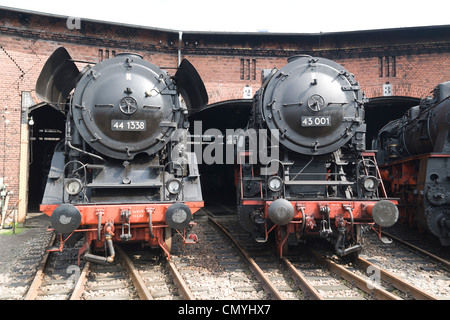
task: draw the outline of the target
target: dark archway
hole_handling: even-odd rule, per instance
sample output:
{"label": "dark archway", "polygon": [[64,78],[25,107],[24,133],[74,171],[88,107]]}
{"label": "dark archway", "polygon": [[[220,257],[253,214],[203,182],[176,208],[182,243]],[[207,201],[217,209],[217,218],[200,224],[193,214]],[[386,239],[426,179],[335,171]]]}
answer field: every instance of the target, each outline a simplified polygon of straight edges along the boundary
{"label": "dark archway", "polygon": [[29,145],[29,157],[30,161],[29,168],[28,191],[28,212],[37,212],[42,199],[53,154],[56,145],[64,137],[65,127],[65,115],[58,110],[47,104],[40,104],[29,108],[29,126],[30,130]]}
{"label": "dark archway", "polygon": [[[201,110],[189,116],[190,126],[191,142],[196,143],[200,137],[194,135],[201,125],[202,143],[202,151],[211,142],[210,137],[203,134],[210,129],[217,129],[223,137],[224,144],[223,155],[226,156],[227,141],[229,148],[233,137],[227,137],[227,130],[233,130],[242,129],[246,127],[251,114],[252,99],[241,99],[224,101],[209,105]],[[206,204],[210,201],[222,203],[227,203],[234,201],[236,193],[235,186],[234,164],[227,164],[224,158],[224,164],[219,164],[215,163],[209,164],[204,161],[199,165],[199,169],[201,177],[203,198]]]}
{"label": "dark archway", "polygon": [[419,104],[420,99],[411,97],[393,96],[388,97],[379,97],[371,98],[368,103],[365,104],[365,121],[367,125],[366,138],[366,147],[368,150],[372,148],[372,139],[376,137],[379,130],[389,122],[395,119],[401,118],[408,109]]}

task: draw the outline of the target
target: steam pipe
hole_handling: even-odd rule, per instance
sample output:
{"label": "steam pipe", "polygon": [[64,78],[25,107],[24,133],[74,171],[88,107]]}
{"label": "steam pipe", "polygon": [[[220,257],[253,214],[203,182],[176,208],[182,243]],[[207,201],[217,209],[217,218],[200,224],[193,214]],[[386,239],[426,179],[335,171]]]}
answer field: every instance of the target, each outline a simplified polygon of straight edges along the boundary
{"label": "steam pipe", "polygon": [[363,247],[360,245],[355,245],[351,247],[347,248],[344,248],[344,244],[345,238],[346,229],[345,227],[341,227],[340,229],[339,227],[339,233],[338,238],[335,245],[335,250],[336,254],[340,257],[345,256],[354,252],[360,251]]}
{"label": "steam pipe", "polygon": [[92,254],[85,254],[85,256],[84,256],[86,260],[92,262],[107,265],[113,263],[115,258],[115,253],[114,246],[112,240],[112,235],[107,234],[106,237],[106,242],[110,255],[106,257],[104,257]]}
{"label": "steam pipe", "polygon": [[115,257],[115,253],[114,246],[112,240],[112,235],[108,234],[107,236],[106,234],[106,241],[110,254],[111,255],[106,258],[106,262],[111,263],[113,262]]}
{"label": "steam pipe", "polygon": [[179,36],[178,53],[178,66],[180,66],[181,62],[181,50],[182,42],[183,32],[181,31],[179,31]]}

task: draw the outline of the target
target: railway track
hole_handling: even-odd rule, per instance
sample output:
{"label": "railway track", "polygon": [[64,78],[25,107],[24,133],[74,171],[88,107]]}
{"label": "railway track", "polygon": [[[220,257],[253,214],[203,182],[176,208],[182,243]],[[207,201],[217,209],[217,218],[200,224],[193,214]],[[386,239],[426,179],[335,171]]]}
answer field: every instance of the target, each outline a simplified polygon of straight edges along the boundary
{"label": "railway track", "polygon": [[[321,300],[328,299],[372,299],[395,300],[409,299],[426,300],[436,300],[438,297],[429,292],[418,287],[407,280],[393,274],[391,271],[385,270],[382,267],[367,260],[360,258],[353,265],[343,266],[340,262],[336,262],[320,253],[316,251],[312,253],[315,262],[309,259],[294,262],[290,259],[296,259],[296,256],[282,259],[284,268],[290,272],[293,282],[297,284],[298,288],[302,290],[304,298]],[[271,285],[269,281],[264,287],[270,287],[271,296],[278,299],[283,299],[287,298],[278,292],[275,285]],[[228,233],[227,227],[221,226],[230,237],[235,237]],[[248,264],[254,264],[254,259],[250,258]],[[291,289],[294,290],[295,286],[288,280],[291,284]],[[260,280],[265,276],[259,275]],[[244,252],[244,256],[249,255]],[[317,264],[323,268],[321,270]],[[258,269],[258,267],[253,267],[253,269]],[[285,280],[288,277],[284,275]]]}
{"label": "railway track", "polygon": [[[404,241],[394,240],[392,244],[386,245],[377,240],[376,236],[373,234],[367,237],[368,244],[360,257],[364,259],[360,264],[365,265],[371,263],[395,277],[418,288],[434,299],[450,299],[450,273],[448,267],[448,260],[439,258],[423,249],[412,246]],[[411,289],[407,288],[403,290],[409,295],[416,296],[421,299],[420,294]],[[397,281],[394,279],[387,281],[392,282]],[[389,234],[385,233],[386,236],[392,236]],[[446,250],[446,248],[441,248],[441,250]]]}
{"label": "railway track", "polygon": [[247,299],[267,300],[269,295],[262,289],[261,284],[253,275],[247,266],[245,261],[230,241],[222,234],[217,229],[208,219],[206,215],[199,214],[196,218],[197,225],[192,229],[198,236],[199,242],[194,245],[178,246],[176,249],[172,248],[172,260],[184,280],[191,290],[193,299],[210,300],[249,300]]}
{"label": "railway track", "polygon": [[438,264],[442,265],[444,269],[450,272],[450,250],[447,248],[442,246],[436,238],[429,235],[419,233],[411,227],[401,224],[388,228],[388,231],[382,231],[383,235],[393,240],[397,243],[406,247],[409,249],[419,253]]}
{"label": "railway track", "polygon": [[[124,250],[116,246],[116,261],[113,265],[105,266],[85,262],[81,267],[77,266],[78,247],[64,249],[63,253],[55,252],[46,254],[37,268],[35,279],[29,286],[28,292],[20,297],[10,297],[14,299],[64,299],[79,300],[102,299],[138,299],[231,300],[235,299],[272,300],[306,300],[310,299],[325,300],[343,299],[347,300],[386,299],[398,300],[405,299],[440,299],[450,297],[445,292],[440,294],[419,288],[412,279],[406,279],[393,270],[385,267],[380,258],[392,251],[394,256],[402,256],[393,245],[387,246],[371,239],[360,259],[354,263],[346,265],[328,256],[320,249],[310,252],[303,248],[294,248],[282,259],[276,258],[272,245],[257,243],[239,226],[235,215],[230,215],[221,208],[209,216],[200,214],[196,219],[197,225],[191,230],[199,235],[200,241],[194,245],[183,245],[180,237],[174,236],[172,253],[170,261],[161,255],[159,250],[151,250],[128,246]],[[450,279],[445,271],[419,264],[424,269],[431,269],[431,276],[441,280],[442,287],[449,287]],[[417,262],[417,256],[411,255],[406,259]],[[379,254],[373,254],[372,249]]]}
{"label": "railway track", "polygon": [[[228,236],[244,257],[257,278],[263,283],[263,286],[268,293],[270,299],[283,300],[288,300],[297,299],[306,300],[310,299],[317,300],[338,299],[338,298],[366,300],[364,294],[336,279],[332,276],[331,272],[323,268],[321,264],[308,257],[292,262],[292,258],[283,258],[281,261],[276,258],[272,250],[267,250],[267,244],[264,251],[266,255],[253,249],[250,254],[243,246],[250,246],[253,239],[248,238],[246,242],[242,243],[234,231],[228,232],[231,229],[230,224],[237,224],[236,220],[232,222],[228,221],[224,222],[210,217],[211,220]],[[271,261],[270,265],[266,261]]]}
{"label": "railway track", "polygon": [[[159,252],[155,254],[145,250],[133,251],[126,253],[121,247],[116,246],[117,257],[115,262],[110,265],[103,265],[86,262],[81,268],[76,265],[78,248],[66,249],[63,253],[48,252],[44,255],[34,278],[26,294],[22,299],[29,300],[127,300],[180,299],[179,290],[182,294],[181,298],[189,299],[188,293],[189,289],[183,288],[183,281],[178,280],[176,275],[177,271],[172,262],[166,262],[164,258],[160,256]],[[173,281],[178,285],[173,285]]]}

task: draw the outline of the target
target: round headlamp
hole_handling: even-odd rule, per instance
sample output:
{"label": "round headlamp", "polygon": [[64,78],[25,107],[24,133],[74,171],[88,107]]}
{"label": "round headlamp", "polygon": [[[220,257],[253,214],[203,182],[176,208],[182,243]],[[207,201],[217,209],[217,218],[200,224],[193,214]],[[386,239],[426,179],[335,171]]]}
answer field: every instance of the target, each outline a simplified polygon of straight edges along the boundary
{"label": "round headlamp", "polygon": [[166,187],[170,194],[178,194],[181,190],[182,188],[182,184],[180,180],[175,178],[170,180],[166,183]]}
{"label": "round headlamp", "polygon": [[283,185],[283,182],[281,178],[277,176],[273,176],[268,179],[268,186],[271,191],[276,192],[280,191]]}
{"label": "round headlamp", "polygon": [[67,180],[65,184],[65,191],[70,195],[75,195],[81,192],[83,188],[83,186],[82,182],[78,179],[74,178],[71,178]]}
{"label": "round headlamp", "polygon": [[376,191],[379,185],[379,181],[376,177],[372,176],[365,176],[362,180],[362,187],[367,191],[371,192]]}

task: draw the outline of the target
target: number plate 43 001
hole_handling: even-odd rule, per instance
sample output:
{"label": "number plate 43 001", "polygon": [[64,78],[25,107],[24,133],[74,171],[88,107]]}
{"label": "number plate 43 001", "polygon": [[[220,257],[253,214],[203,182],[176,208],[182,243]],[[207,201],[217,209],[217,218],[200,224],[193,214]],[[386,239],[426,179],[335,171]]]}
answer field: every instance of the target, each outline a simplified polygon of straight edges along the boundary
{"label": "number plate 43 001", "polygon": [[144,120],[111,120],[111,130],[114,131],[145,131],[146,129],[146,121]]}
{"label": "number plate 43 001", "polygon": [[301,119],[301,124],[303,127],[307,127],[326,126],[331,126],[331,117],[329,116],[302,116]]}

